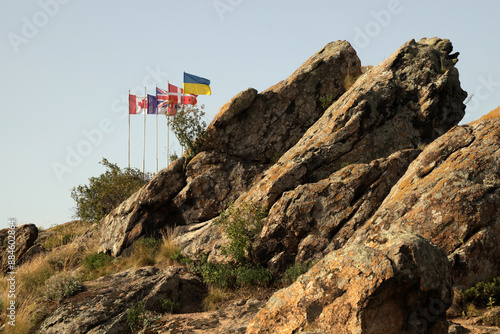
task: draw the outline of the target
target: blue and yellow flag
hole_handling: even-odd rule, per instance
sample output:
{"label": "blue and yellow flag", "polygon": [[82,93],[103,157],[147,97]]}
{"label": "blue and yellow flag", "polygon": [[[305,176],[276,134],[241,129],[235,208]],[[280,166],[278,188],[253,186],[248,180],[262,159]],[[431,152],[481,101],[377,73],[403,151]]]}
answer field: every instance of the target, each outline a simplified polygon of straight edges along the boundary
{"label": "blue and yellow flag", "polygon": [[210,80],[190,74],[184,72],[184,78],[183,89],[185,94],[211,95]]}

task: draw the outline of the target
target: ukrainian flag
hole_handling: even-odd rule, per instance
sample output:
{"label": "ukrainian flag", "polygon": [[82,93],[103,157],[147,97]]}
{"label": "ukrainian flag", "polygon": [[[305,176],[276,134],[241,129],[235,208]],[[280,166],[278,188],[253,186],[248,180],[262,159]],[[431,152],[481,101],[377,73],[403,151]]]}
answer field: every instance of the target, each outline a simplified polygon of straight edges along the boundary
{"label": "ukrainian flag", "polygon": [[184,72],[184,78],[183,89],[185,94],[210,95],[211,95],[210,80],[190,74]]}

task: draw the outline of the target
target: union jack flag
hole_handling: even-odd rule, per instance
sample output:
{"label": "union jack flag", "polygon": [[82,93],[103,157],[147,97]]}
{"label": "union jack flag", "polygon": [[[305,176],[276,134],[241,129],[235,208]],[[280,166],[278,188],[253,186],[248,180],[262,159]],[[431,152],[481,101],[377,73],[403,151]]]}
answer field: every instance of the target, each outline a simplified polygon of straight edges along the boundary
{"label": "union jack flag", "polygon": [[157,103],[158,111],[159,114],[165,114],[168,110],[169,104],[173,103],[172,102],[170,97],[167,91],[164,90],[157,87],[156,90]]}

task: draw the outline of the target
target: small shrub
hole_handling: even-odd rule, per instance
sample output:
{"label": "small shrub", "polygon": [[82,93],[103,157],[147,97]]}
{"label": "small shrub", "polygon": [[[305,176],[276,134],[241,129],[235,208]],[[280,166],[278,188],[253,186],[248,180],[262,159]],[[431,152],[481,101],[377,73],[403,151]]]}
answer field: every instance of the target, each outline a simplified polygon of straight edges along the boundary
{"label": "small shrub", "polygon": [[84,262],[84,266],[87,270],[92,271],[96,270],[105,266],[111,262],[112,260],[113,262],[113,257],[104,253],[97,252],[93,252],[85,257]]}
{"label": "small shrub", "polygon": [[270,271],[266,268],[255,266],[249,264],[245,264],[237,268],[235,272],[236,276],[236,284],[239,286],[266,286],[271,282],[272,278]]}
{"label": "small shrub", "polygon": [[283,284],[288,285],[292,284],[296,281],[298,277],[305,273],[313,266],[314,262],[304,262],[306,263],[302,263],[296,264],[288,268],[283,275],[282,280]]}
{"label": "small shrub", "polygon": [[142,302],[138,302],[140,303],[132,303],[131,307],[126,311],[126,320],[127,324],[133,332],[143,327],[145,320],[145,316],[146,312],[144,308],[144,306]]}
{"label": "small shrub", "polygon": [[492,300],[497,300],[500,296],[500,277],[497,277],[488,282],[480,282],[475,285],[464,291],[461,290],[460,293],[464,304],[471,303],[478,307],[487,307]]}
{"label": "small shrub", "polygon": [[83,287],[80,280],[78,279],[72,274],[68,272],[61,272],[51,277],[45,282],[44,291],[44,300],[49,301],[54,301],[58,303],[65,298],[72,296],[81,291]]}
{"label": "small shrub", "polygon": [[202,302],[203,308],[207,311],[212,311],[217,310],[222,303],[227,299],[226,295],[222,289],[214,287],[210,287],[209,292]]}
{"label": "small shrub", "polygon": [[153,265],[156,264],[156,258],[162,244],[162,239],[156,239],[147,237],[139,240],[134,244],[134,249],[131,255],[131,259],[134,261],[135,259],[135,264],[137,267]]}
{"label": "small shrub", "polygon": [[162,242],[159,248],[159,259],[165,260],[171,264],[176,261],[179,262],[182,257],[179,247],[175,244],[175,233],[173,228],[167,228],[165,232],[162,233]]}
{"label": "small shrub", "polygon": [[228,207],[225,211],[221,212],[220,216],[216,219],[215,223],[222,226],[226,235],[230,240],[229,244],[222,247],[223,254],[231,257],[237,263],[246,263],[246,253],[250,250],[251,244],[255,237],[262,229],[264,223],[264,219],[267,215],[267,209],[259,203],[251,202],[246,202],[237,207],[233,204]]}
{"label": "small shrub", "polygon": [[329,94],[319,98],[318,101],[323,111],[324,111],[330,107],[336,100],[334,95]]}
{"label": "small shrub", "polygon": [[272,277],[268,269],[252,265],[253,264],[248,263],[238,266],[230,263],[222,264],[216,264],[208,263],[206,255],[203,255],[200,263],[191,267],[192,271],[202,276],[205,282],[212,286],[223,290],[246,286],[266,286],[271,282]]}
{"label": "small shrub", "polygon": [[168,298],[167,298],[160,300],[160,307],[162,311],[168,313],[173,314],[178,312],[180,308],[178,303],[175,302]]}

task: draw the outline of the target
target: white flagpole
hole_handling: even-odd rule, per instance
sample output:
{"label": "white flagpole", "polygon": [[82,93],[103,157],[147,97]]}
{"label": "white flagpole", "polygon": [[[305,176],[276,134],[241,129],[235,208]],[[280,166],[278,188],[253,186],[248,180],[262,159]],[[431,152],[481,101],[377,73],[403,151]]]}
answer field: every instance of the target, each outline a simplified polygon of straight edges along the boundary
{"label": "white flagpole", "polygon": [[144,114],[144,130],[143,151],[143,175],[145,172],[145,158],[146,140],[146,123],[147,105],[147,99],[146,86],[145,89],[145,94],[144,96],[145,100],[144,107],[145,105]]}
{"label": "white flagpole", "polygon": [[128,120],[128,168],[130,168],[130,89],[129,91],[129,103]]}
{"label": "white flagpole", "polygon": [[[158,104],[157,102],[156,109],[156,173],[158,173]],[[156,91],[155,89],[155,93],[156,95]],[[157,89],[157,84],[156,87]]]}
{"label": "white flagpole", "polygon": [[[167,166],[169,166],[169,161],[170,157],[169,152],[169,132],[170,120],[169,107],[170,103],[168,103],[167,106],[166,116],[167,118]],[[169,85],[169,81],[167,79],[167,92],[170,93]],[[168,95],[168,99],[170,99],[170,95]]]}

